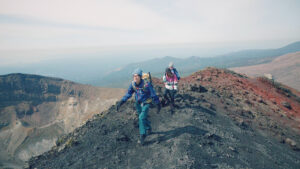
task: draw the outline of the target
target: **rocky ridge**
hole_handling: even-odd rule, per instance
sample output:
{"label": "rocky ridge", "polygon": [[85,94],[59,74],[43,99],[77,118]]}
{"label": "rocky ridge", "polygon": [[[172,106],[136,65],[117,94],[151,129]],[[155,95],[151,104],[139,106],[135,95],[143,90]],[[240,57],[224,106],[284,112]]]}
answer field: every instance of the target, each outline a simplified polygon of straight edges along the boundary
{"label": "rocky ridge", "polygon": [[[173,115],[168,106],[163,107],[159,114],[155,114],[155,109],[150,109],[149,118],[152,123],[154,133],[146,138],[145,146],[137,145],[138,135],[137,117],[132,100],[126,103],[118,113],[113,106],[102,115],[96,115],[85,124],[73,132],[58,139],[54,148],[50,151],[31,159],[28,163],[27,168],[131,168],[280,168],[284,169],[300,167],[299,134],[299,93],[278,83],[262,78],[251,78],[223,69],[207,68],[181,80],[180,87],[176,100],[176,109]],[[157,93],[161,96],[163,87],[160,80],[154,79]]]}

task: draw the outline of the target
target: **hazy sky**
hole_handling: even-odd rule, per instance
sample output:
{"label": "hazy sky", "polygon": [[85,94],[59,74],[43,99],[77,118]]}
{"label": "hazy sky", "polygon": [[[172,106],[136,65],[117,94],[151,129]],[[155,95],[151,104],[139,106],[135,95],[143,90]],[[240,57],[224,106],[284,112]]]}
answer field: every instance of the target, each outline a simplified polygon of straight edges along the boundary
{"label": "hazy sky", "polygon": [[[0,62],[11,60],[13,56],[8,56],[11,58],[5,58],[5,52],[10,50],[64,48],[94,47],[98,46],[107,47],[111,46],[175,44],[180,43],[201,43],[224,42],[271,41],[276,40],[295,41],[300,39],[300,0],[195,0],[74,0],[0,0]],[[16,57],[15,60],[20,59]]]}

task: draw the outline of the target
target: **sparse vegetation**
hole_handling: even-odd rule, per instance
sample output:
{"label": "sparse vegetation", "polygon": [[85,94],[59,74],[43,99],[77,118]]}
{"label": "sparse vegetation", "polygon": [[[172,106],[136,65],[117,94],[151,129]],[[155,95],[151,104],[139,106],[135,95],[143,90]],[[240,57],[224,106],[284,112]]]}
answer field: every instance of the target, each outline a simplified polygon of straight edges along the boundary
{"label": "sparse vegetation", "polygon": [[262,82],[265,83],[266,83],[277,89],[278,92],[283,94],[287,96],[288,97],[294,97],[299,103],[300,101],[300,97],[299,97],[293,93],[290,89],[288,89],[281,84],[282,83],[277,82],[273,79],[269,79],[266,77],[258,77],[257,79]]}
{"label": "sparse vegetation", "polygon": [[242,74],[238,73],[237,73],[234,71],[227,69],[221,69],[225,71],[223,72],[229,73],[238,77],[244,78],[248,78],[248,77]]}
{"label": "sparse vegetation", "polygon": [[69,138],[66,143],[66,145],[65,143],[66,147],[71,147],[76,144],[76,142],[73,138]]}
{"label": "sparse vegetation", "polygon": [[56,142],[56,146],[59,146],[63,144],[65,140],[65,138],[63,137],[59,137]]}

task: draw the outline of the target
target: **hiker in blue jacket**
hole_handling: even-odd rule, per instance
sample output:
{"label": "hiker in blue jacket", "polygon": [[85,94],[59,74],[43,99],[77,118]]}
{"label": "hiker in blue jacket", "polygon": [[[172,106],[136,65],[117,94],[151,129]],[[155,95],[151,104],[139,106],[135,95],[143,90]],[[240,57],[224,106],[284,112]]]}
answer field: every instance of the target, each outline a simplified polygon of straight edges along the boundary
{"label": "hiker in blue jacket", "polygon": [[131,97],[134,92],[135,94],[135,106],[137,111],[139,115],[139,126],[140,138],[139,142],[142,146],[144,143],[144,139],[147,137],[145,136],[151,134],[152,130],[150,122],[147,118],[147,116],[150,104],[153,100],[156,105],[158,106],[157,113],[159,112],[161,107],[159,99],[154,90],[152,84],[142,79],[142,70],[138,68],[133,72],[133,80],[129,87],[127,92],[125,95],[117,105],[117,111],[119,111],[119,108]]}

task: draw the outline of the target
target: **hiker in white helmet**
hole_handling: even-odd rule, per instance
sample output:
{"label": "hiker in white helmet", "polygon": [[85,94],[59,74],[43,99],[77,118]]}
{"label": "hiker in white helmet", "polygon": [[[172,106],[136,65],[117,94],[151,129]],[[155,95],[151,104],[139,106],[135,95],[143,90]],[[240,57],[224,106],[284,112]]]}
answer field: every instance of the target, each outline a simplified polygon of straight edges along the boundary
{"label": "hiker in white helmet", "polygon": [[180,78],[177,71],[174,67],[173,63],[172,62],[168,65],[170,66],[167,68],[163,77],[163,81],[165,85],[164,98],[164,99],[162,102],[162,104],[166,105],[168,102],[169,106],[170,104],[171,110],[172,115],[174,112],[175,103],[174,99],[178,89],[178,82]]}
{"label": "hiker in white helmet", "polygon": [[175,63],[171,62],[169,63],[169,67],[172,73],[176,75],[177,79],[180,80],[180,77],[177,70],[174,66],[174,64]]}

